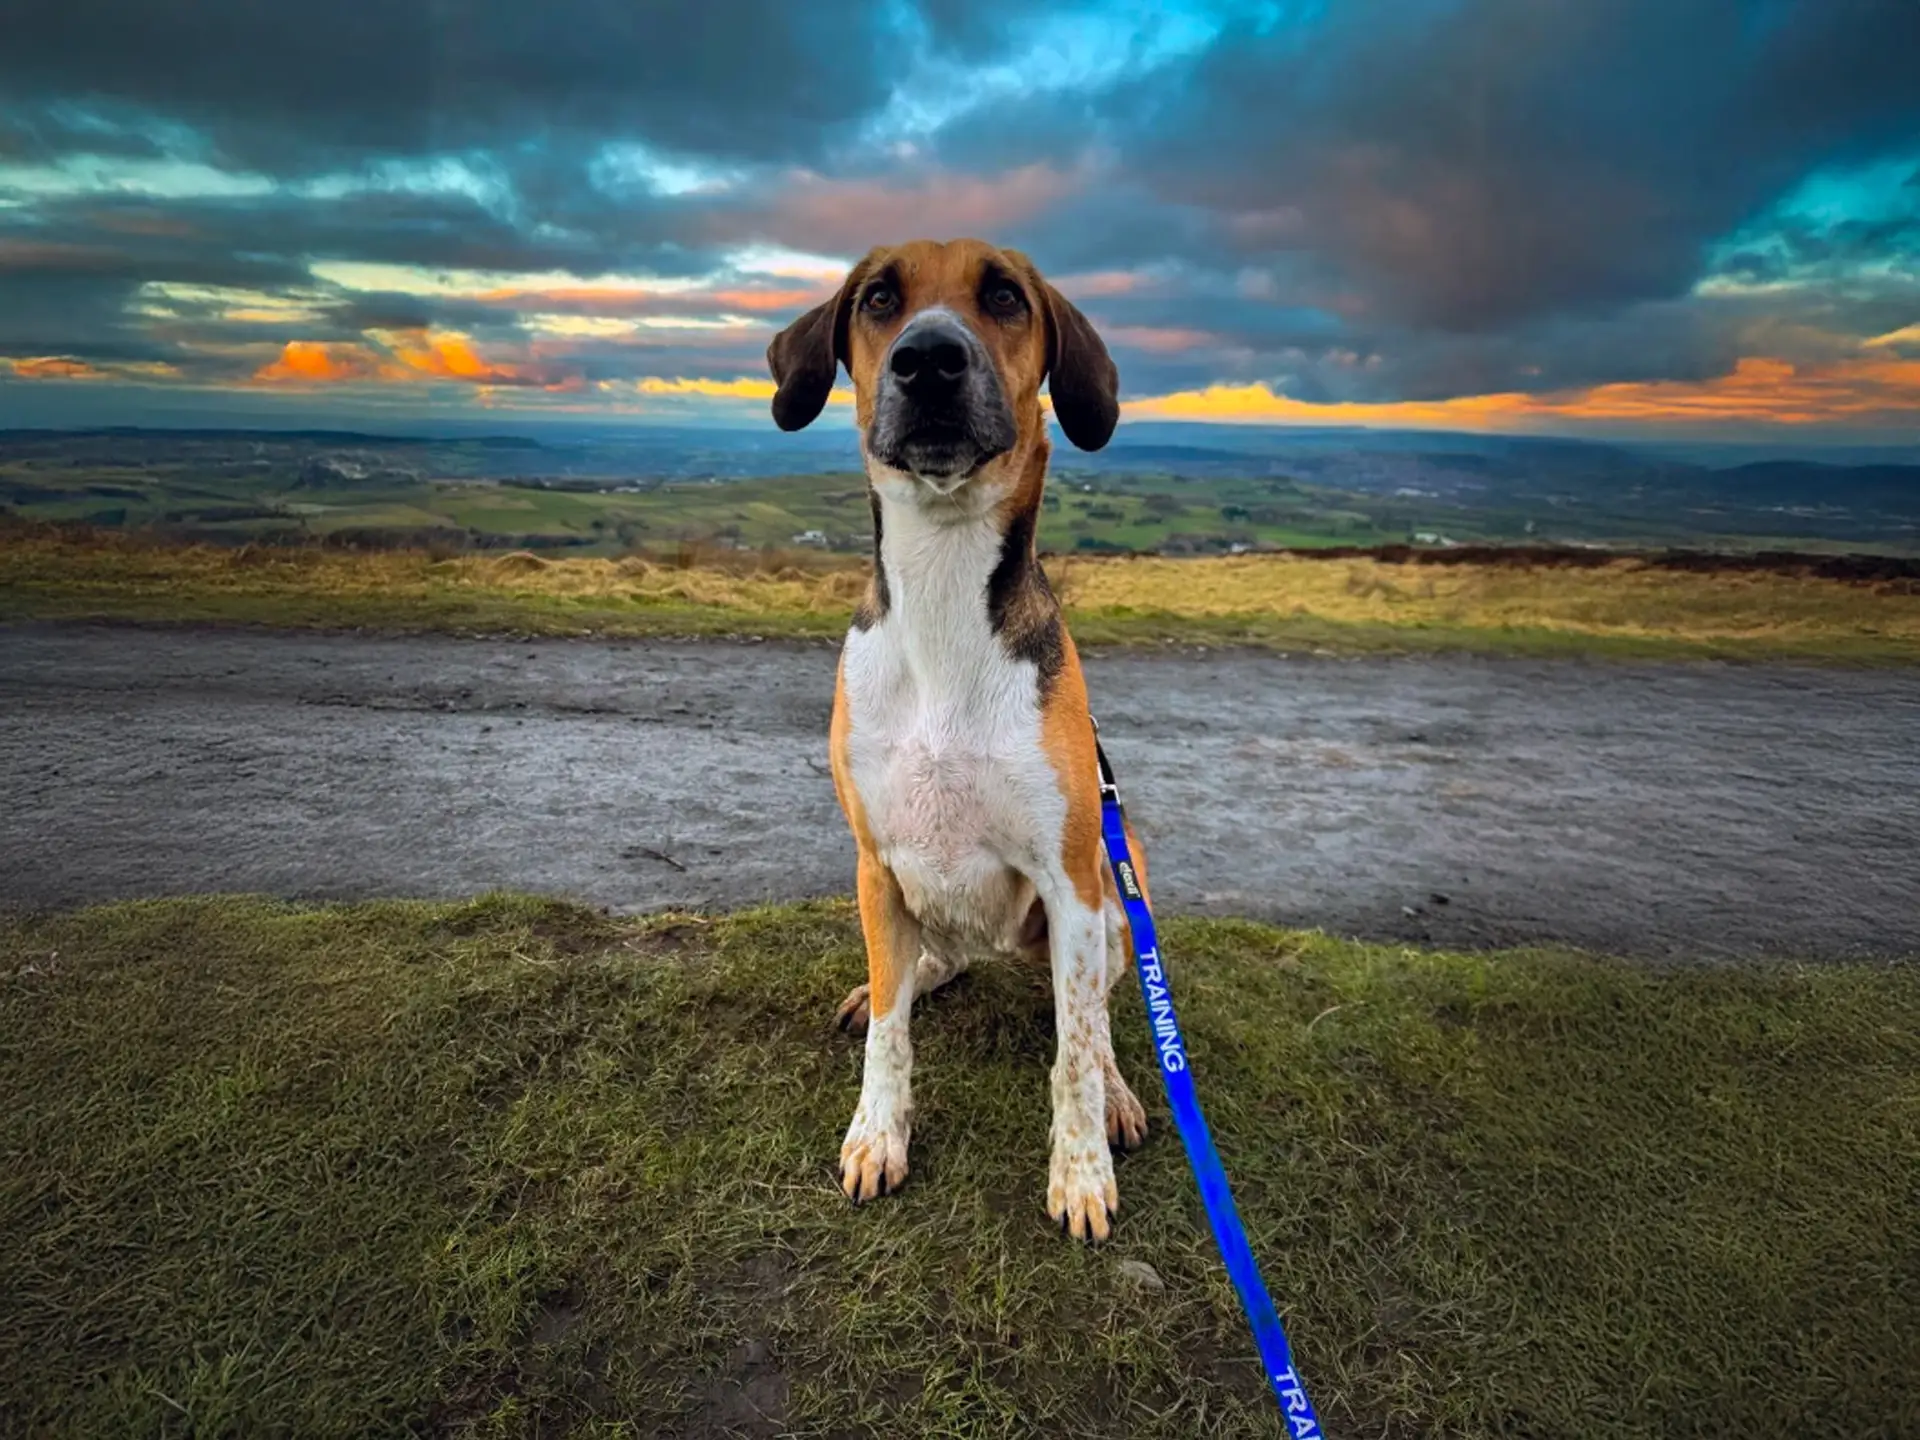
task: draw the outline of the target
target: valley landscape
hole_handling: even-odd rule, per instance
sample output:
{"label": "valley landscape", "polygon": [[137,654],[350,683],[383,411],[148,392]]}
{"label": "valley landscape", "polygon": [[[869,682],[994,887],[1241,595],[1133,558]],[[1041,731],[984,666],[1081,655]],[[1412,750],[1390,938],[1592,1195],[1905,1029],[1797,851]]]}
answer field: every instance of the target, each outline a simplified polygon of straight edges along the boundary
{"label": "valley landscape", "polygon": [[[319,431],[0,431],[0,507],[18,516],[228,545],[251,541],[613,554],[693,543],[746,550],[804,545],[836,553],[865,553],[872,529],[852,430],[832,421],[795,437],[764,429],[650,427],[414,437]],[[1057,442],[1041,542],[1059,553],[1226,554],[1252,549],[1491,543],[1645,549],[1865,551],[1920,556],[1920,452],[1893,448],[1800,460],[1711,453],[1712,463],[1643,448],[1562,439],[1136,423],[1096,455]]]}

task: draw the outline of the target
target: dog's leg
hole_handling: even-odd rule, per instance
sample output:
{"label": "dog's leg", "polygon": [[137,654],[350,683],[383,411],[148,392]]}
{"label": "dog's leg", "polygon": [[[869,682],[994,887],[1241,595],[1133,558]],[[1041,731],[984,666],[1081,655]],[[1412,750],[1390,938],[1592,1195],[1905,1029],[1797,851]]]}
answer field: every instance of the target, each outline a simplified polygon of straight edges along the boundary
{"label": "dog's leg", "polygon": [[[923,931],[923,947],[915,969],[913,999],[930,994],[951,981],[967,969],[970,958],[965,948],[954,941]],[[836,1022],[839,1028],[851,1034],[864,1034],[868,1028],[871,1012],[870,1000],[871,984],[862,984],[850,992],[837,1011]]]}
{"label": "dog's leg", "polygon": [[912,1055],[909,1028],[916,964],[922,948],[921,928],[908,909],[895,877],[877,858],[863,852],[858,861],[858,902],[868,955],[871,1019],[867,1031],[861,1096],[841,1150],[841,1186],[856,1204],[897,1189],[906,1179],[912,1103],[910,1085]]}
{"label": "dog's leg", "polygon": [[1099,1043],[1105,1082],[1107,1140],[1112,1147],[1133,1150],[1143,1143],[1147,1128],[1145,1110],[1118,1069],[1111,1038],[1109,1006],[1111,989],[1133,970],[1131,930],[1116,893],[1104,909],[1107,963],[1107,985],[1098,1016]]}
{"label": "dog's leg", "polygon": [[1106,1078],[1112,1048],[1107,1023],[1107,928],[1104,914],[1082,902],[1073,886],[1062,885],[1047,905],[1058,1052],[1052,1074],[1053,1115],[1047,1209],[1052,1218],[1076,1238],[1103,1240],[1110,1235],[1111,1215],[1118,1210],[1118,1193],[1108,1144]]}

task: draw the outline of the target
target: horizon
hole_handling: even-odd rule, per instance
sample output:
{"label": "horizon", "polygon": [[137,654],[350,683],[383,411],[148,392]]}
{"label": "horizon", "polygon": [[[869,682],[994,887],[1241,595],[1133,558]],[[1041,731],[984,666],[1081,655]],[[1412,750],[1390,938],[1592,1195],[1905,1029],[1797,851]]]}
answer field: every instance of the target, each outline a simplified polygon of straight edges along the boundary
{"label": "horizon", "polygon": [[624,16],[566,2],[529,30],[513,6],[481,5],[455,30],[416,8],[351,0],[326,32],[224,0],[191,29],[121,0],[89,0],[25,18],[0,69],[0,428],[417,429],[422,426],[770,428],[764,346],[874,243],[975,233],[1026,251],[1102,331],[1119,365],[1126,422],[1578,439],[1643,447],[1742,447],[1796,454],[1920,446],[1920,96],[1901,58],[1920,49],[1920,10],[1900,3],[1574,6],[1516,16],[1513,0],[1420,0],[1384,18],[1373,0],[1295,6],[1210,3],[1144,9],[1112,0],[1001,10],[843,1],[799,15],[753,0]]}
{"label": "horizon", "polygon": [[[756,417],[725,413],[709,416],[553,416],[494,412],[486,415],[357,424],[350,415],[228,422],[217,415],[173,424],[108,421],[70,425],[0,424],[0,438],[103,435],[301,437],[387,443],[510,441],[550,448],[587,443],[643,443],[650,437],[708,434],[754,437],[814,455],[840,447],[857,456],[857,431],[823,426],[798,434],[783,433]],[[1314,440],[1351,442],[1353,449],[1396,441],[1399,448],[1421,442],[1470,450],[1495,444],[1562,445],[1622,451],[1714,468],[1773,462],[1913,468],[1920,482],[1920,442],[1820,441],[1794,435],[1733,441],[1683,435],[1673,437],[1529,433],[1375,426],[1288,424],[1123,418],[1104,452],[1131,444],[1185,441],[1220,454],[1239,449],[1250,455]],[[1098,468],[1097,458],[1082,458],[1048,417],[1056,469],[1063,457],[1077,469]]]}

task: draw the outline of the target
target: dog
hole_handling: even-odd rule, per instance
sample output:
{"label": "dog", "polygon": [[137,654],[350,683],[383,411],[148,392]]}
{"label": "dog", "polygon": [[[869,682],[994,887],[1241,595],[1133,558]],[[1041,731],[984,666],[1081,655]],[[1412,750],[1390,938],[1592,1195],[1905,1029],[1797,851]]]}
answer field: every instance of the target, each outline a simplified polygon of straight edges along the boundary
{"label": "dog", "polygon": [[[1145,1111],[1117,1068],[1109,1029],[1108,988],[1132,961],[1130,931],[1103,845],[1095,733],[1080,662],[1034,548],[1050,449],[1040,386],[1048,384],[1054,418],[1074,446],[1092,452],[1108,443],[1119,418],[1117,369],[1092,325],[1021,253],[966,239],[875,248],[855,265],[836,294],[779,333],[768,348],[776,425],[798,431],[821,415],[842,365],[850,375],[874,527],[873,573],[840,653],[830,731],[831,778],[857,847],[857,895],[869,976],[840,1009],[842,1028],[865,1031],[863,1086],[839,1156],[840,1187],[856,1205],[899,1189],[909,1171],[913,1001],[957,977],[973,954],[998,951],[1048,960],[1057,1030],[1046,1210],[1067,1234],[1096,1242],[1108,1237],[1119,1202],[1110,1147],[1134,1148],[1145,1138]],[[1143,890],[1144,856],[1132,845]]]}

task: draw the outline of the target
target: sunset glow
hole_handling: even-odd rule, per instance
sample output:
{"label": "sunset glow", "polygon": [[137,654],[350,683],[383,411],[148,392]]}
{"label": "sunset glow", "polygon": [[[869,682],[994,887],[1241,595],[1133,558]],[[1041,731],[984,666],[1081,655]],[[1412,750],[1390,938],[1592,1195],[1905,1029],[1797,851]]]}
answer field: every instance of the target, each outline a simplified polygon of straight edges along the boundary
{"label": "sunset glow", "polygon": [[[1502,0],[1406,6],[1390,26],[1354,0],[1291,6],[1043,1],[989,21],[963,6],[836,0],[823,12],[743,10],[731,0],[649,19],[644,46],[617,6],[534,27],[486,3],[451,21],[342,0],[366,41],[291,40],[294,13],[210,0],[205,24],[172,29],[131,8],[119,25],[60,27],[58,8],[21,17],[0,58],[0,424],[266,421],[325,426],[484,406],[495,420],[673,415],[675,423],[769,424],[766,347],[782,326],[834,296],[862,253],[909,238],[977,236],[1026,254],[1105,339],[1128,420],[1421,427],[1920,446],[1920,90],[1891,58],[1920,46],[1913,5],[1783,3],[1756,24],[1737,6],[1545,6],[1516,28]],[[454,36],[424,90],[411,46]]]}
{"label": "sunset glow", "polygon": [[38,380],[97,380],[107,378],[107,373],[86,362],[66,357],[43,356],[8,359],[5,363],[14,375],[23,379]]}
{"label": "sunset glow", "polygon": [[[777,389],[772,381],[746,377],[729,380],[715,380],[692,378],[665,378],[647,377],[636,383],[635,389],[643,395],[716,398],[769,401]],[[853,390],[837,385],[828,395],[828,404],[853,404]]]}
{"label": "sunset glow", "polygon": [[284,345],[278,358],[255,371],[253,377],[256,381],[272,383],[282,382],[317,384],[397,378],[404,372],[385,364],[365,346],[290,340]]}
{"label": "sunset glow", "polygon": [[1755,357],[1740,360],[1732,373],[1711,380],[1620,383],[1539,395],[1516,392],[1461,396],[1432,401],[1314,403],[1276,394],[1267,385],[1219,386],[1127,401],[1122,409],[1129,418],[1272,424],[1352,425],[1475,430],[1539,429],[1544,420],[1610,421],[1675,425],[1737,422],[1805,426],[1851,416],[1899,423],[1920,409],[1920,361],[1855,361],[1820,367],[1799,367],[1781,360]]}

